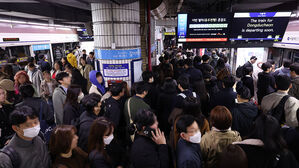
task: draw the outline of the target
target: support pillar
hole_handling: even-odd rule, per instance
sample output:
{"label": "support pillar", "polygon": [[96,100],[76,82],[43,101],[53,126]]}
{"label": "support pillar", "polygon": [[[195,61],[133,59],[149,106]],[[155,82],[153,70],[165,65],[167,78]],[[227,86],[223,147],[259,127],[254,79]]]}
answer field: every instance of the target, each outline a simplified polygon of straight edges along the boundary
{"label": "support pillar", "polygon": [[130,86],[132,81],[140,80],[142,71],[141,67],[142,65],[142,60],[140,65],[135,63],[141,59],[141,50],[140,27],[140,12],[139,1],[130,4],[120,5],[112,3],[91,3],[92,15],[93,26],[94,30],[94,36],[95,52],[96,58],[99,62],[99,68],[104,77],[107,87],[107,80],[122,80],[127,82]]}

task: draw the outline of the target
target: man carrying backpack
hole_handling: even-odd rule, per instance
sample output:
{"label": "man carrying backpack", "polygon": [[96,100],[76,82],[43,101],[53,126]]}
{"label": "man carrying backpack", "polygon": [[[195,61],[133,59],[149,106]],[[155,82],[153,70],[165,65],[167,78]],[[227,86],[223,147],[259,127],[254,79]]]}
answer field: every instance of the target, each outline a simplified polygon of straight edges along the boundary
{"label": "man carrying backpack", "polygon": [[280,124],[285,124],[291,127],[297,127],[298,125],[297,116],[296,118],[296,113],[299,107],[299,101],[294,97],[288,95],[288,91],[292,86],[290,77],[289,77],[285,75],[280,75],[275,78],[277,92],[275,92],[266,96],[262,99],[261,108],[264,113],[268,113],[272,115],[276,118],[277,118]]}
{"label": "man carrying backpack", "polygon": [[239,66],[236,71],[236,76],[239,78],[243,78],[241,77],[245,76],[244,71],[247,67],[249,67],[253,69],[253,63],[254,65],[257,60],[257,57],[256,56],[252,56],[249,61],[246,62],[243,66]]}

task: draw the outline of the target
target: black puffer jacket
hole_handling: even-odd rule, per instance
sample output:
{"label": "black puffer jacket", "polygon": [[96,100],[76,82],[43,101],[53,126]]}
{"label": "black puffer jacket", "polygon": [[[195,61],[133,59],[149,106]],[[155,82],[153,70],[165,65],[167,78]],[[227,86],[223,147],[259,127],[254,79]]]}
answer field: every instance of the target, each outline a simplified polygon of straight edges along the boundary
{"label": "black puffer jacket", "polygon": [[0,139],[0,150],[3,147],[7,140],[11,138],[14,133],[14,131],[13,131],[10,123],[9,122],[9,118],[10,114],[13,110],[13,107],[10,105],[2,105],[2,108],[0,108],[0,136],[1,134]]}
{"label": "black puffer jacket", "polygon": [[86,152],[87,152],[87,148],[89,132],[92,124],[93,122],[98,116],[97,117],[94,113],[85,111],[85,112],[82,113],[80,117],[79,127],[78,134],[79,137],[78,144],[79,147]]}
{"label": "black puffer jacket", "polygon": [[248,102],[244,103],[238,103],[231,109],[232,117],[233,115],[232,129],[238,131],[242,137],[246,136],[247,134],[250,130],[249,130],[258,114],[258,109],[256,105],[251,102]]}
{"label": "black puffer jacket", "polygon": [[258,100],[258,104],[261,104],[262,98],[267,95],[274,92],[275,90],[275,79],[271,74],[263,72],[262,72],[258,74],[257,89],[258,89],[257,94]]}

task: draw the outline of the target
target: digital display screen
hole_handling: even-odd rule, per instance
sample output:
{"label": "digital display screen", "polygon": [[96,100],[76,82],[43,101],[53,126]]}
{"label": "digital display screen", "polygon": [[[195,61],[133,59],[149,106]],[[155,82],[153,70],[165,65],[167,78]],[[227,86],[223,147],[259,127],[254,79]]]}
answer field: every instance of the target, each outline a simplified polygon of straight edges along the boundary
{"label": "digital display screen", "polygon": [[178,14],[178,30],[177,32],[178,42],[224,42],[228,41],[229,26],[231,21],[232,15],[233,14]]}
{"label": "digital display screen", "polygon": [[256,40],[265,41],[263,40],[277,41],[281,41],[283,37],[285,31],[290,18],[291,12],[255,12],[251,13],[235,13],[231,24],[230,39],[231,40],[233,41],[238,40],[246,40],[244,41]]}
{"label": "digital display screen", "polygon": [[94,41],[94,40],[93,36],[89,36],[86,29],[77,29],[77,33],[79,38],[79,41]]}

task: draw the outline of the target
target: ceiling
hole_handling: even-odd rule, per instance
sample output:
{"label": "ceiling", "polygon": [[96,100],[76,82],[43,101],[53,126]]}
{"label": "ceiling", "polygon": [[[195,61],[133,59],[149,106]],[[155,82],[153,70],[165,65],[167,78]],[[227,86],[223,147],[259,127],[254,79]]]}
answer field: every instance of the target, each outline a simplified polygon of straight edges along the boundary
{"label": "ceiling", "polygon": [[[115,3],[119,5],[127,3],[131,3],[138,0],[0,0],[0,18],[15,19],[44,22],[47,23],[51,22],[52,23],[82,26],[86,23],[92,20],[90,8],[90,3],[95,2],[105,3],[106,2]],[[168,10],[165,18],[175,18],[178,12],[198,13],[219,12],[242,11],[278,11],[291,11],[296,10],[299,5],[299,0],[163,0],[167,5]],[[161,0],[151,0],[153,5],[154,6],[158,6],[157,1],[163,1]]]}

